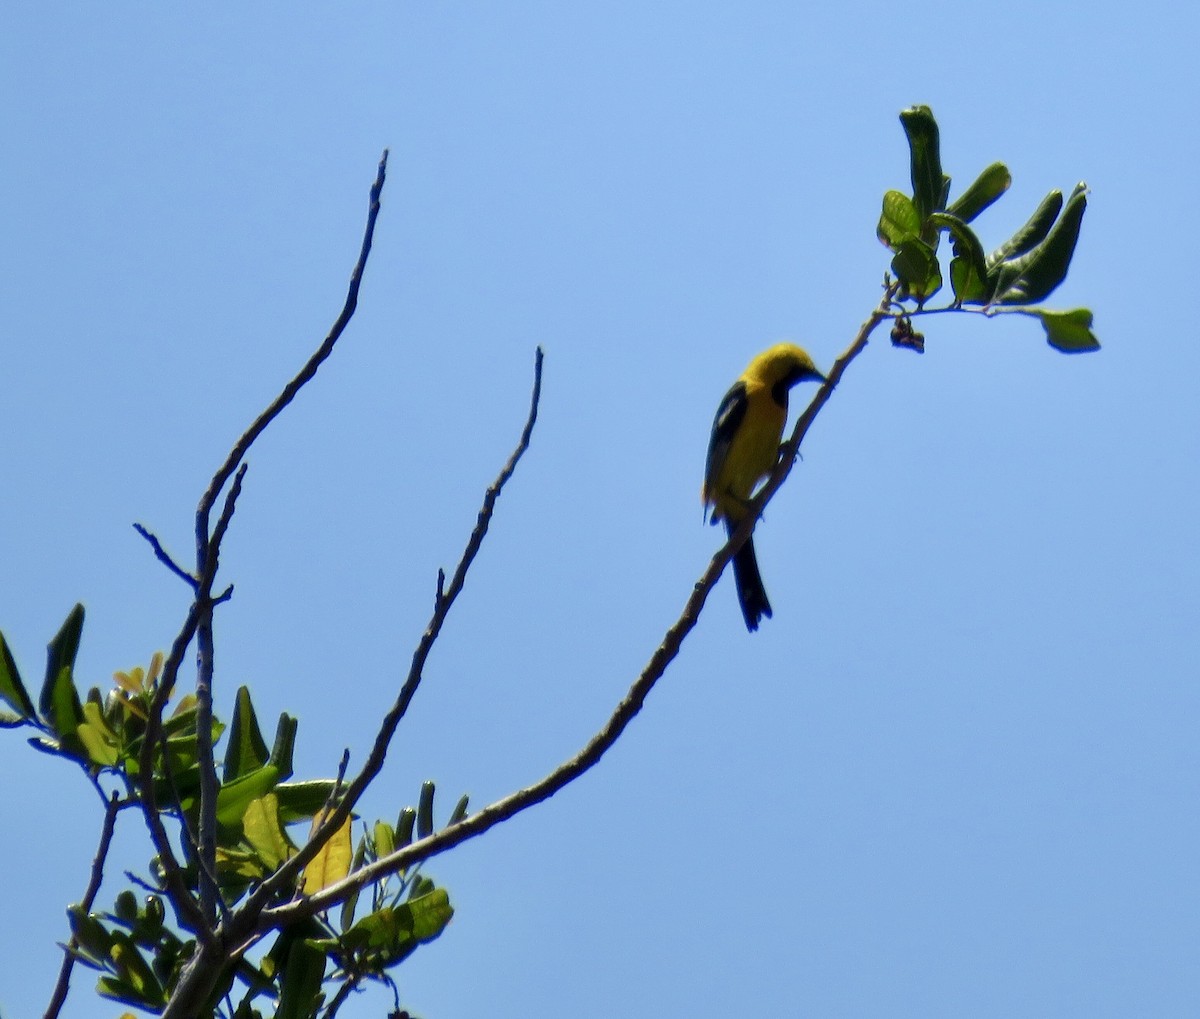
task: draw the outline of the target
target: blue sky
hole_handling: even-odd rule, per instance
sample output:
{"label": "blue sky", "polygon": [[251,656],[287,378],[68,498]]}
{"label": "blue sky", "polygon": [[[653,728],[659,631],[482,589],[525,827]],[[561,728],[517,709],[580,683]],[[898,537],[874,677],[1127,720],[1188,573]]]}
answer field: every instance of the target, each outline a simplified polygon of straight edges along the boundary
{"label": "blue sky", "polygon": [[[97,685],[168,646],[186,610],[186,590],[157,564],[129,525],[140,520],[183,555],[197,498],[232,441],[322,338],[341,305],[380,151],[391,148],[391,169],[359,312],[332,361],[256,448],[222,565],[237,593],[218,618],[218,711],[245,682],[264,717],[298,715],[300,772],[328,776],[345,746],[361,761],[428,617],[438,567],[451,567],[525,416],[536,344],[547,352],[539,428],[364,814],[391,817],[432,777],[448,802],[467,791],[478,806],[542,776],[599,727],[662,637],[720,539],[701,524],[698,493],[711,417],[724,390],[758,349],[792,338],[827,369],[875,303],[888,256],[873,237],[882,192],[908,183],[899,109],[928,102],[941,122],[944,166],[960,188],[994,158],[1010,165],[1012,190],[976,223],[988,247],[1009,236],[1047,191],[1086,179],[1093,192],[1071,277],[1048,303],[1093,308],[1103,351],[1078,358],[1052,352],[1034,322],[931,317],[923,357],[872,342],[820,416],[756,539],[776,617],[747,636],[726,577],[678,660],[608,759],[551,801],[429,865],[458,908],[452,927],[399,971],[406,1006],[429,1019],[475,1016],[1194,1016],[1200,997],[1197,498],[1194,289],[1197,13],[1172,4],[1012,4],[993,12],[936,2],[915,13],[886,5],[465,3],[229,6],[10,4],[0,16],[0,188],[3,375],[0,626],[29,676],[72,603],[88,606],[79,673]],[[0,1009],[10,1018],[41,1013],[57,969],[67,903],[81,895],[100,820],[95,796],[70,769],[4,732],[6,915],[0,954]],[[119,836],[110,875],[143,867],[149,851],[132,823]],[[80,973],[66,1016],[110,1014]],[[380,1015],[388,999],[364,994],[342,1016]]]}

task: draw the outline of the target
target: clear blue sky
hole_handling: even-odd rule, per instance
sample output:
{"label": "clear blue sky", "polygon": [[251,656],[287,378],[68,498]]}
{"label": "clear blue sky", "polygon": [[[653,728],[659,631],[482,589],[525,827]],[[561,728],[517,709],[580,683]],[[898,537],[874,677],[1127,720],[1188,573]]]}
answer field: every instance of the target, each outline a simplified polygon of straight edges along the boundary
{"label": "clear blue sky", "polygon": [[[361,761],[428,616],[438,567],[451,567],[525,416],[535,344],[547,351],[539,428],[365,814],[392,817],[427,777],[480,805],[536,779],[576,750],[609,713],[675,617],[720,537],[701,525],[698,493],[712,411],[751,355],[781,338],[799,341],[827,368],[875,303],[887,256],[873,236],[882,192],[908,183],[899,109],[924,101],[940,118],[945,166],[961,187],[994,158],[1013,170],[1011,193],[977,222],[989,247],[1008,236],[1048,190],[1086,179],[1093,193],[1072,275],[1050,303],[1093,308],[1103,351],[1074,359],[1051,351],[1034,322],[930,318],[924,357],[872,343],[819,418],[757,541],[776,617],[747,636],[726,577],[680,658],[607,760],[552,801],[429,865],[459,910],[448,932],[399,970],[406,1005],[427,1018],[638,1016],[1192,1016],[1200,1012],[1200,704],[1196,525],[1200,358],[1195,319],[1196,11],[1151,3],[966,5],[645,3],[122,5],[9,4],[0,16],[0,293],[4,393],[0,401],[0,625],[28,675],[40,675],[44,645],[77,599],[88,608],[79,672],[95,684],[167,647],[186,610],[186,594],[129,526],[140,520],[185,555],[197,497],[231,441],[322,338],[341,304],[380,150],[391,147],[391,172],[359,312],[332,362],[256,449],[222,565],[237,594],[218,617],[219,710],[247,682],[264,717],[299,716],[298,768],[329,776],[344,746]],[[8,1019],[41,1014],[58,965],[65,906],[83,893],[101,811],[77,773],[4,731],[0,1008]],[[149,852],[133,823],[120,835],[109,873],[143,868]],[[66,1016],[111,1015],[81,971]],[[341,1014],[377,1017],[388,998],[364,994]]]}

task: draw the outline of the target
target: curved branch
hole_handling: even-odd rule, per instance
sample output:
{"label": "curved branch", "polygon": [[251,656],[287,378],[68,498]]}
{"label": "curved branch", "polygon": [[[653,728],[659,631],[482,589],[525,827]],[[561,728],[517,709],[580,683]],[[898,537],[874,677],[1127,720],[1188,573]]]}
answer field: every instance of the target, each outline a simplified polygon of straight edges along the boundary
{"label": "curved branch", "polygon": [[368,216],[358,259],[353,269],[344,305],[324,341],[299,371],[237,441],[224,462],[215,474],[201,500],[197,513],[197,542],[208,544],[208,517],[220,491],[232,475],[252,445],[261,434],[314,376],[322,363],[327,359],[355,312],[362,278],[372,245],[375,226],[381,207],[381,195],[385,180],[388,152],[385,148],[378,165],[377,175],[371,188]]}
{"label": "curved branch", "polygon": [[378,879],[418,863],[484,833],[492,827],[545,800],[593,767],[624,732],[695,626],[711,590],[738,549],[746,542],[763,510],[793,468],[800,445],[821,408],[825,405],[851,361],[865,348],[873,330],[890,315],[889,308],[895,289],[885,286],[885,296],[836,363],[806,410],[800,415],[773,472],[751,502],[749,512],[695,584],[678,620],[667,631],[663,640],[606,723],[576,755],[537,782],[491,804],[467,818],[372,863],[310,897],[263,911],[256,928],[259,933],[291,924],[332,907],[351,893]]}

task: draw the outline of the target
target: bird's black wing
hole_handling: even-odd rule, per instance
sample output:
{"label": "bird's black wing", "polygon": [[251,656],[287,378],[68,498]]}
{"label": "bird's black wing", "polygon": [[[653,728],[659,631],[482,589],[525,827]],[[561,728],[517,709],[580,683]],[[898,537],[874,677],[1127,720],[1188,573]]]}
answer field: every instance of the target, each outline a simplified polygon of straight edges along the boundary
{"label": "bird's black wing", "polygon": [[715,498],[717,481],[732,442],[745,416],[748,404],[745,381],[739,380],[729,390],[719,406],[714,420],[707,457],[705,475],[705,492],[708,497]]}

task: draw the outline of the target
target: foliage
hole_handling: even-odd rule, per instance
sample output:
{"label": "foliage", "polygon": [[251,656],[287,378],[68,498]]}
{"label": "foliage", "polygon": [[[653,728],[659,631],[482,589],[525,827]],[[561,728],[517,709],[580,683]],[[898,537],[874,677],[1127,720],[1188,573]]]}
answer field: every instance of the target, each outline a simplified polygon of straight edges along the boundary
{"label": "foliage", "polygon": [[[438,938],[454,914],[446,891],[415,868],[382,878],[346,898],[335,919],[318,914],[296,929],[282,929],[257,965],[243,959],[229,967],[215,998],[239,1000],[226,1015],[312,1017],[332,997],[327,986],[356,986],[369,979],[391,984],[390,971],[421,945]],[[83,606],[76,605],[49,646],[47,668],[36,707],[4,638],[0,633],[0,697],[8,707],[0,718],[6,728],[31,727],[38,732],[28,741],[39,750],[75,762],[95,785],[116,785],[120,810],[141,805],[147,782],[138,768],[146,724],[161,675],[163,656],[155,653],[149,667],[115,673],[113,688],[104,694],[94,686],[81,698],[74,671],[84,618]],[[231,726],[213,722],[213,741],[227,735],[217,802],[219,829],[216,878],[224,908],[234,905],[297,852],[288,827],[318,822],[339,792],[338,779],[290,781],[297,721],[282,713],[271,750],[267,749],[247,687],[237,690]],[[170,895],[159,860],[154,859],[141,898],[129,887],[118,893],[110,912],[97,913],[78,903],[67,908],[72,937],[69,949],[79,962],[99,972],[97,991],[108,998],[156,1013],[164,1007],[196,942],[189,931],[167,918]],[[364,829],[353,849],[349,819],[305,869],[300,886],[310,896],[392,851],[434,831],[434,783],[422,785],[418,808],[405,807],[395,825],[380,821]],[[163,726],[163,736],[150,779],[159,810],[179,821],[183,833],[196,830],[200,782],[196,748],[196,696],[184,696]],[[189,892],[197,892],[197,867],[194,860],[185,872]],[[452,825],[467,816],[467,798],[463,796],[450,817]]]}
{"label": "foliage", "polygon": [[[1051,345],[1064,352],[1083,352],[1098,349],[1099,343],[1091,330],[1092,316],[1087,309],[1059,312],[1036,306],[1064,281],[1076,246],[1087,201],[1087,186],[1079,182],[1065,201],[1060,190],[1051,191],[1017,232],[988,255],[970,223],[1003,195],[1012,182],[1006,165],[997,161],[984,169],[964,192],[947,205],[952,180],[942,169],[938,126],[929,107],[917,106],[904,111],[900,118],[909,143],[912,195],[890,189],[884,196],[876,235],[895,253],[890,267],[900,286],[897,299],[923,311],[926,302],[941,290],[945,278],[937,254],[942,233],[950,235],[952,255],[948,271],[954,298],[951,309],[980,305],[987,313],[1017,312],[1039,318]],[[901,329],[900,342],[919,347],[912,332]]]}

